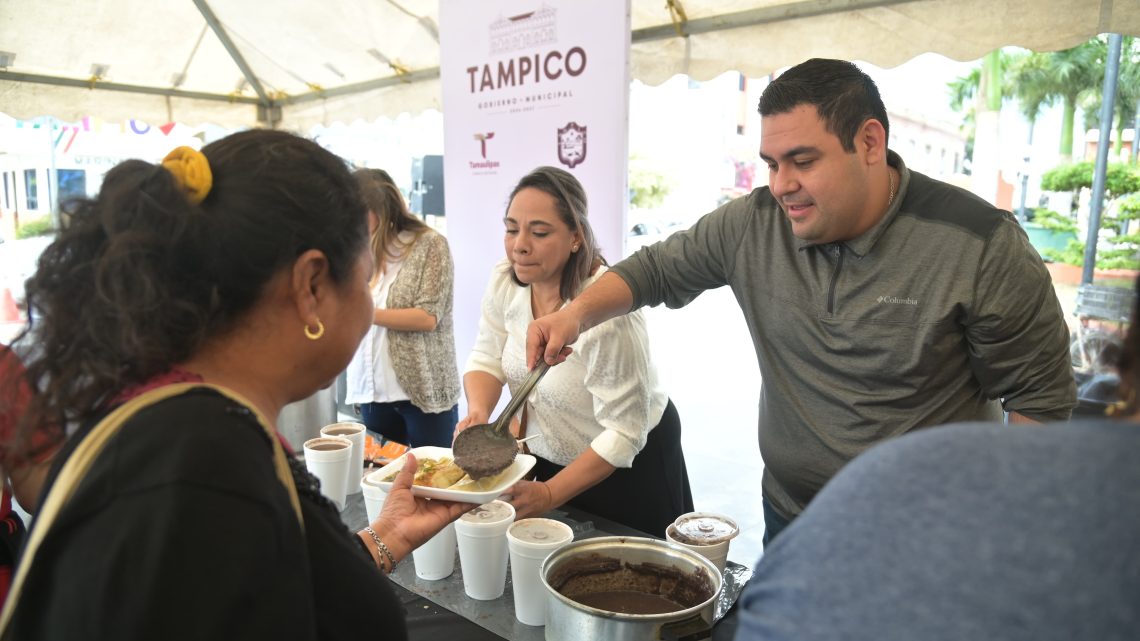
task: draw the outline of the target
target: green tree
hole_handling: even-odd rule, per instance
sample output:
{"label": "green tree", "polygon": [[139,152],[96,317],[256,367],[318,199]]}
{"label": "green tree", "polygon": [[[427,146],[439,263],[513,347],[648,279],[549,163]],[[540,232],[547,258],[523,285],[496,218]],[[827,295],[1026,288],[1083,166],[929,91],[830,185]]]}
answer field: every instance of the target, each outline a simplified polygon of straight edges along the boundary
{"label": "green tree", "polygon": [[[1109,163],[1105,176],[1106,204],[1100,228],[1109,230],[1112,234],[1103,240],[1108,246],[1101,250],[1098,246],[1096,267],[1103,269],[1119,268],[1140,269],[1140,233],[1127,233],[1130,221],[1140,219],[1140,170],[1130,165],[1122,163]],[[1093,181],[1094,162],[1081,162],[1058,166],[1042,175],[1041,187],[1050,191],[1078,191],[1083,188],[1090,189]],[[1083,265],[1085,243],[1071,240],[1068,247],[1061,251],[1045,249],[1044,254],[1051,259],[1075,265]]]}
{"label": "green tree", "polygon": [[981,80],[981,66],[976,66],[968,74],[957,78],[948,83],[949,103],[953,110],[964,115],[961,127],[967,138],[965,153],[965,160],[972,160],[976,128],[976,113],[974,97],[978,90]]}
{"label": "green tree", "polygon": [[970,72],[951,81],[947,84],[950,100],[950,107],[956,111],[964,114],[967,120],[972,120],[974,110],[973,99],[977,92],[981,81],[981,66],[975,66]]}
{"label": "green tree", "polygon": [[[1140,101],[1140,39],[1125,35],[1122,39],[1122,49],[1119,69],[1113,127],[1115,131],[1114,157],[1119,158],[1122,150],[1124,130],[1134,125],[1137,111],[1137,106]],[[1103,96],[1101,91],[1088,93],[1081,105],[1085,115],[1085,129],[1099,128],[1100,112]]]}
{"label": "green tree", "polygon": [[1055,97],[1052,93],[1052,83],[1043,57],[1024,52],[1011,58],[1006,76],[1006,80],[1010,95],[1016,98],[1021,113],[1032,126],[1040,115],[1042,108],[1054,104]]}
{"label": "green tree", "polygon": [[[1082,188],[1092,189],[1094,163],[1089,161],[1060,165],[1042,175],[1041,188],[1050,191],[1078,191]],[[1106,170],[1105,181],[1106,199],[1112,200],[1128,194],[1140,192],[1140,174],[1134,167],[1121,163],[1109,163]]]}
{"label": "green tree", "polygon": [[1097,37],[1073,48],[1055,52],[1029,54],[1033,58],[1039,58],[1028,64],[1039,69],[1040,75],[1038,89],[1050,100],[1059,100],[1062,108],[1062,127],[1059,153],[1064,160],[1073,159],[1073,133],[1076,109],[1082,97],[1100,91],[1103,85],[1104,65],[1107,49],[1106,43]]}
{"label": "green tree", "polygon": [[[1055,52],[1039,53],[1013,49],[1001,51],[1001,67],[1004,71],[1001,85],[1003,97],[1008,100],[1016,100],[1022,112],[1032,124],[1042,108],[1060,102],[1063,116],[1060,148],[1059,152],[1064,159],[1072,159],[1073,135],[1076,109],[1083,97],[1101,91],[1107,46],[1103,40],[1095,38],[1073,48]],[[960,111],[980,90],[984,70],[979,66],[966,75],[949,82],[950,106]]]}
{"label": "green tree", "polygon": [[668,179],[655,167],[648,161],[640,156],[634,155],[629,158],[629,184],[630,204],[635,207],[647,209],[660,206],[670,191],[670,185]]}
{"label": "green tree", "polygon": [[1020,109],[1030,124],[1028,143],[1032,143],[1033,127],[1043,105],[1051,104],[1048,92],[1041,86],[1040,71],[1028,64],[1031,55],[1026,50],[1004,49],[992,53],[965,75],[948,82],[948,89],[951,108],[963,114],[963,126],[967,134],[967,158],[971,158],[976,126],[976,99],[982,90],[983,80],[986,76],[986,68],[1001,70],[1000,93],[986,96],[986,101],[991,109],[996,107],[994,100],[1002,102],[1016,100]]}

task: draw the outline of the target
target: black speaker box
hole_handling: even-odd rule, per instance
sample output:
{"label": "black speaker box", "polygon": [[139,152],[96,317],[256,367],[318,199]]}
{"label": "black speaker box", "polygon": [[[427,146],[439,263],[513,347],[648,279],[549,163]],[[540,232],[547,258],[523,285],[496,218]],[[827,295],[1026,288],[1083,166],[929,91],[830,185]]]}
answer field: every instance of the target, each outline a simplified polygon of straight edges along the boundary
{"label": "black speaker box", "polygon": [[445,215],[444,193],[443,157],[439,155],[429,155],[413,160],[412,169],[412,186],[410,204],[411,212],[421,215],[432,215],[441,216]]}

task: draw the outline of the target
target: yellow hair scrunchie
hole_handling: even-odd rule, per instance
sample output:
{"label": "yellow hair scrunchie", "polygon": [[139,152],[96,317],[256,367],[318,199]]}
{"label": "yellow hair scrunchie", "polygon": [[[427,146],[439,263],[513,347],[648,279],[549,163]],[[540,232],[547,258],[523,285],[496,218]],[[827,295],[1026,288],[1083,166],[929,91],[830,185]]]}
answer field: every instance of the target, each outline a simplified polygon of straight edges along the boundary
{"label": "yellow hair scrunchie", "polygon": [[185,193],[187,198],[192,205],[198,205],[206,198],[212,188],[212,173],[207,158],[199,151],[187,146],[180,146],[169,153],[162,161],[162,166],[170,172],[179,186]]}

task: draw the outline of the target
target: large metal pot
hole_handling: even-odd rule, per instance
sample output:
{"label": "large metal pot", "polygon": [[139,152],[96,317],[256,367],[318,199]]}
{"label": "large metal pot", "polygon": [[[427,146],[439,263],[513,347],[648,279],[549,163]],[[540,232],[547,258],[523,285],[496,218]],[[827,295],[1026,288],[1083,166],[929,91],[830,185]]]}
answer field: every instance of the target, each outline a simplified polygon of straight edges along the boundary
{"label": "large metal pot", "polygon": [[[549,641],[580,641],[584,639],[604,639],[608,641],[659,639],[697,640],[710,637],[716,599],[721,589],[722,575],[711,561],[691,551],[667,542],[648,538],[615,536],[588,539],[566,545],[552,553],[542,564],[541,577],[548,594],[545,638]],[[637,614],[618,611],[624,609],[640,610],[646,604],[641,601],[659,601],[661,596],[677,604],[675,611],[652,614]],[[635,593],[628,602],[623,599],[623,593]],[[582,600],[596,604],[587,605]]]}

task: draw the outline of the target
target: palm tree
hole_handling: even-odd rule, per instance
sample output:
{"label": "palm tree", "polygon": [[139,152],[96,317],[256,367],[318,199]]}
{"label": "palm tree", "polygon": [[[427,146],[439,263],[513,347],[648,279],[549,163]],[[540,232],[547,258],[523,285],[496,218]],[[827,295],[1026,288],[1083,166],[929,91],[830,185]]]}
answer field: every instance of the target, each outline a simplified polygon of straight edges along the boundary
{"label": "palm tree", "polygon": [[981,83],[981,66],[976,66],[965,76],[959,77],[947,84],[950,96],[950,106],[955,111],[963,114],[962,128],[966,134],[965,160],[972,161],[976,130],[976,114],[974,98]]}
{"label": "palm tree", "polygon": [[[1006,77],[1010,92],[1016,96],[1020,111],[1028,123],[1026,147],[1032,149],[1036,121],[1043,106],[1053,105],[1053,99],[1048,90],[1048,84],[1045,80],[1046,74],[1040,63],[1041,59],[1033,56],[1026,52],[1011,59]],[[1028,217],[1026,205],[1028,186],[1028,175],[1023,172],[1021,176],[1020,204],[1018,212],[1021,217]],[[1029,163],[1030,157],[1026,155],[1025,162]]]}
{"label": "palm tree", "polygon": [[1039,116],[1042,108],[1054,104],[1055,96],[1052,92],[1053,84],[1049,76],[1047,57],[1027,52],[1012,59],[1006,77],[1007,85],[1018,103],[1020,111],[1032,127]]}
{"label": "palm tree", "polygon": [[[1140,39],[1125,35],[1122,40],[1122,52],[1119,69],[1114,117],[1116,140],[1114,147],[1114,156],[1119,158],[1123,142],[1123,131],[1134,124],[1137,113],[1137,107],[1140,102]],[[1090,129],[1099,127],[1099,120],[1102,97],[1100,91],[1088,95],[1082,105],[1086,117],[1085,128]]]}
{"label": "palm tree", "polygon": [[[1016,99],[1023,113],[1030,122],[1034,122],[1042,107],[1061,102],[1063,118],[1059,152],[1064,160],[1072,160],[1073,134],[1076,108],[1082,97],[1099,92],[1103,78],[1106,43],[1097,37],[1073,48],[1057,52],[1041,53],[1012,50],[1002,50],[1001,63],[1004,70],[1002,82],[1002,96],[1008,99]],[[981,84],[982,70],[980,65],[968,74],[949,83],[952,107],[959,110],[975,97]]]}
{"label": "palm tree", "polygon": [[947,87],[950,95],[950,107],[956,111],[965,113],[967,121],[972,118],[973,110],[973,99],[980,85],[981,79],[981,66],[974,66],[967,75],[956,78],[948,83]]}
{"label": "palm tree", "polygon": [[[1045,99],[1036,93],[1027,93],[1023,81],[1019,81],[1015,73],[1023,64],[1029,53],[1010,49],[993,51],[968,73],[949,82],[950,106],[955,110],[963,113],[963,128],[967,130],[967,156],[971,158],[977,125],[977,111],[979,107],[984,111],[997,111],[1005,100],[1016,98],[1023,106],[1023,110],[1030,123],[1029,143],[1032,142],[1033,124]],[[996,73],[1001,79],[996,85],[984,80]]]}
{"label": "palm tree", "polygon": [[[1001,94],[1003,100],[1016,100],[1028,120],[1035,120],[1042,106],[1052,105],[1052,97],[1048,92],[1049,87],[1043,86],[1042,72],[1040,59],[1029,51],[1014,49],[1005,49],[998,52],[1002,73]],[[982,83],[983,62],[966,74],[951,81],[947,85],[950,97],[950,107],[965,114],[968,122],[973,112],[973,102]]]}
{"label": "palm tree", "polygon": [[1076,109],[1082,96],[1099,92],[1103,81],[1105,60],[1107,49],[1106,43],[1097,37],[1073,48],[1055,52],[1030,54],[1041,59],[1031,64],[1040,69],[1038,90],[1051,99],[1060,99],[1062,108],[1062,128],[1059,152],[1063,161],[1072,161],[1073,135]]}

